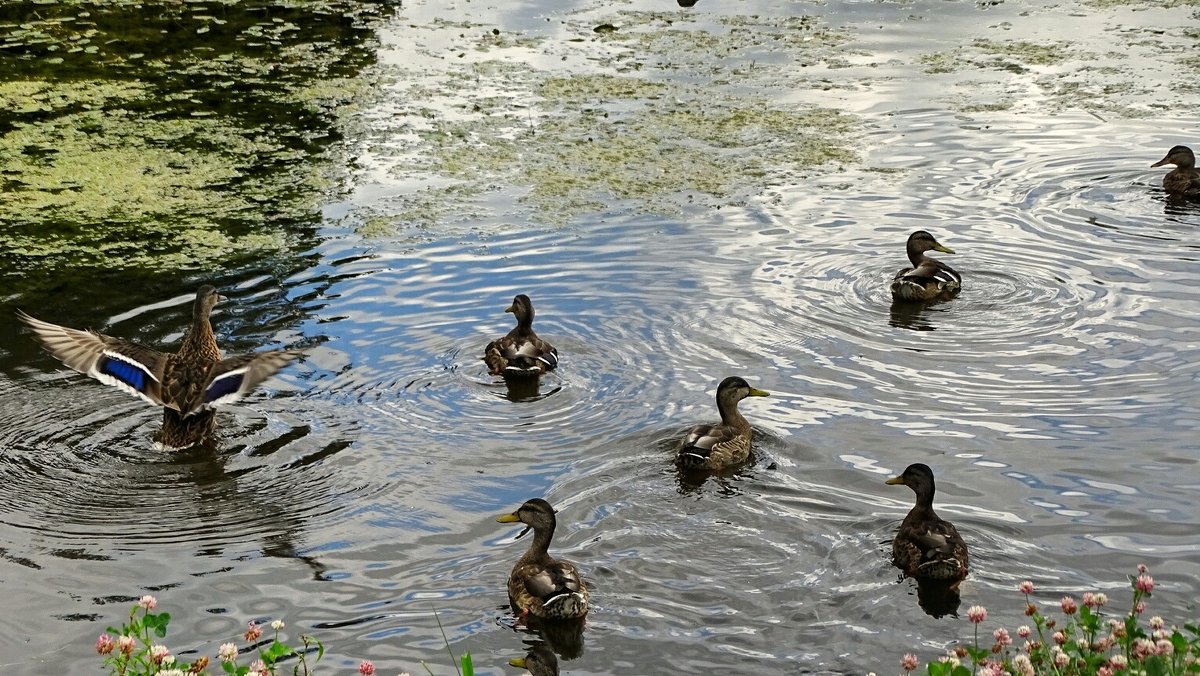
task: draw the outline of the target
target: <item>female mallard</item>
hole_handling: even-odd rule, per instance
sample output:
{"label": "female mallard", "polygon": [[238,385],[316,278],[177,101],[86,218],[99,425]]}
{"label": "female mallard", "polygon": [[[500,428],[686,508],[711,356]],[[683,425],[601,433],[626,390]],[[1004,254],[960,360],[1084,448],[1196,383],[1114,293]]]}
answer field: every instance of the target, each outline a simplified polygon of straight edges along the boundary
{"label": "female mallard", "polygon": [[222,358],[209,319],[212,308],[222,298],[211,285],[199,288],[193,307],[193,321],[178,351],[173,354],[162,353],[137,343],[91,331],[76,330],[36,319],[18,310],[17,316],[32,329],[37,340],[53,355],[70,368],[164,408],[163,427],[155,438],[161,445],[177,449],[194,445],[210,435],[214,427],[214,406],[235,401],[303,352],[296,350],[270,351]]}
{"label": "female mallard", "polygon": [[544,643],[536,643],[528,647],[527,655],[523,658],[514,658],[509,660],[509,665],[527,670],[530,676],[559,676],[558,656]]}
{"label": "female mallard", "polygon": [[532,329],[534,309],[528,296],[521,294],[514,297],[512,304],[504,311],[514,313],[518,325],[505,336],[488,344],[483,358],[492,375],[534,377],[556,368],[558,361],[556,349],[546,341],[539,338]]}
{"label": "female mallard", "polygon": [[547,552],[556,526],[555,510],[546,500],[535,498],[527,501],[515,512],[498,517],[497,521],[503,523],[523,522],[527,527],[516,537],[521,538],[532,529],[534,533],[534,539],[528,550],[513,567],[507,585],[510,603],[515,611],[523,617],[530,615],[543,619],[562,620],[583,618],[588,610],[588,590],[575,565],[567,561],[554,559]]}
{"label": "female mallard", "polygon": [[717,425],[699,425],[692,428],[685,437],[677,453],[677,462],[683,469],[706,470],[716,470],[745,461],[749,454],[752,431],[751,426],[738,410],[738,402],[749,396],[769,396],[768,392],[753,388],[742,377],[732,376],[724,379],[718,386],[716,395],[717,407],[721,417],[721,423]]}
{"label": "female mallard", "polygon": [[897,271],[890,288],[894,299],[904,301],[927,301],[948,298],[959,291],[961,284],[961,275],[943,262],[925,256],[924,252],[932,250],[953,254],[954,251],[942,245],[928,232],[921,230],[911,234],[906,243],[907,255],[913,266]]}
{"label": "female mallard", "polygon": [[917,463],[908,466],[902,474],[886,481],[889,485],[907,485],[916,493],[916,503],[901,523],[893,543],[893,563],[904,571],[907,576],[927,580],[956,581],[966,577],[968,569],[968,554],[966,544],[952,524],[938,517],[932,507],[935,490],[935,484],[932,471],[926,464]]}
{"label": "female mallard", "polygon": [[1165,157],[1150,167],[1155,168],[1167,165],[1176,165],[1175,169],[1166,174],[1163,179],[1163,186],[1166,191],[1173,195],[1189,197],[1200,197],[1200,173],[1195,168],[1195,157],[1193,151],[1187,146],[1177,145],[1170,149]]}

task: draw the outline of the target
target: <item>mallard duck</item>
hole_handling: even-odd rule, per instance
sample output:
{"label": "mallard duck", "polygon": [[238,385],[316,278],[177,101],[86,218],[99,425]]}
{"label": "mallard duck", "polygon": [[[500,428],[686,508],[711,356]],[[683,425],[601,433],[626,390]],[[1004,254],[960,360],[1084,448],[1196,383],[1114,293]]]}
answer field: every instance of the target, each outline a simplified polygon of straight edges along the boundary
{"label": "mallard duck", "polygon": [[1155,168],[1167,165],[1176,165],[1175,169],[1167,173],[1163,179],[1163,188],[1173,195],[1191,197],[1200,197],[1200,173],[1195,168],[1195,156],[1192,150],[1186,146],[1178,145],[1171,148],[1163,159],[1150,166]]}
{"label": "mallard duck", "polygon": [[527,501],[515,512],[497,517],[499,523],[524,523],[527,527],[518,535],[518,539],[533,530],[534,538],[528,550],[513,567],[507,585],[510,602],[514,610],[523,618],[529,615],[543,619],[561,620],[583,618],[588,610],[588,590],[575,565],[567,561],[555,559],[549,555],[548,550],[556,525],[555,511],[545,499],[535,498]]}
{"label": "mallard duck", "polygon": [[721,417],[721,423],[717,425],[699,425],[692,428],[684,438],[677,452],[677,463],[684,469],[716,470],[745,461],[749,454],[752,431],[751,426],[738,410],[738,402],[749,396],[769,396],[768,392],[751,387],[742,377],[732,376],[726,378],[719,384],[716,394],[717,407]]}
{"label": "mallard duck", "polygon": [[36,319],[18,309],[17,317],[32,329],[35,337],[50,353],[72,369],[164,408],[163,426],[155,439],[165,447],[180,449],[197,444],[212,433],[214,426],[214,406],[235,401],[301,354],[300,350],[270,351],[222,358],[209,319],[212,308],[223,299],[211,285],[199,288],[193,307],[193,321],[177,353],[166,354],[134,342],[94,332],[69,328]]}
{"label": "mallard duck", "polygon": [[530,676],[558,676],[559,672],[558,659],[552,650],[544,643],[536,643],[528,647],[527,655],[523,658],[514,658],[509,660],[509,665],[527,670]]}
{"label": "mallard duck", "polygon": [[488,344],[483,359],[489,368],[489,372],[493,375],[525,377],[534,377],[556,368],[558,362],[557,351],[550,343],[538,337],[532,328],[534,309],[528,296],[521,294],[514,297],[513,302],[505,311],[515,314],[518,325],[505,336]]}
{"label": "mallard duck", "polygon": [[920,579],[950,581],[962,580],[968,573],[968,554],[966,544],[953,525],[937,516],[933,509],[935,486],[933,473],[926,464],[917,463],[908,466],[902,474],[885,482],[890,485],[908,485],[916,495],[916,503],[903,520],[893,542],[893,563],[908,576]]}
{"label": "mallard duck", "polygon": [[890,287],[894,299],[905,301],[926,301],[948,298],[959,291],[961,284],[961,275],[943,262],[925,256],[924,252],[931,250],[952,254],[954,251],[942,245],[928,232],[922,230],[912,233],[908,238],[906,248],[908,257],[912,267],[902,269],[895,275]]}

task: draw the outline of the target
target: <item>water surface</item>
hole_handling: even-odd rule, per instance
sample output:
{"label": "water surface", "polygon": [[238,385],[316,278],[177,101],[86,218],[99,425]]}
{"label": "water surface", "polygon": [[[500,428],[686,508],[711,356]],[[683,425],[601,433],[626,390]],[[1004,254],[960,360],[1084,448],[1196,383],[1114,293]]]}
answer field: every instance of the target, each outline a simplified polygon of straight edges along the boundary
{"label": "water surface", "polygon": [[[0,661],[13,674],[92,670],[91,642],[146,592],[172,614],[171,647],[211,654],[255,618],[319,636],[334,674],[368,657],[384,672],[449,671],[438,620],[456,652],[471,650],[480,673],[502,674],[530,636],[512,628],[503,581],[527,543],[493,517],[542,495],[560,510],[554,551],[577,562],[594,588],[594,608],[565,674],[657,674],[674,670],[855,673],[892,670],[905,651],[930,659],[967,633],[965,621],[927,616],[888,560],[888,543],[913,496],[882,482],[914,461],[930,464],[939,478],[938,509],[968,538],[973,562],[961,606],[987,605],[990,627],[1021,623],[1017,582],[1033,578],[1047,601],[1098,587],[1123,605],[1123,576],[1146,561],[1160,586],[1151,610],[1182,621],[1196,592],[1197,407],[1200,208],[1168,201],[1150,164],[1200,130],[1172,108],[1184,95],[1187,6],[830,2],[720,6],[703,0],[690,10],[646,2],[607,5],[423,3],[347,17],[335,39],[278,29],[281,54],[356,54],[359,72],[289,71],[281,97],[252,126],[242,107],[215,115],[263,144],[299,97],[311,113],[271,152],[216,145],[222,125],[189,137],[237,168],[269,156],[266,167],[196,186],[223,209],[181,205],[184,232],[219,230],[230,245],[197,255],[196,237],[157,256],[137,234],[142,212],[112,211],[103,234],[140,253],[97,267],[90,234],[99,215],[62,209],[76,247],[6,216],[5,238],[38,244],[7,255],[24,274],[3,303],[52,321],[168,346],[181,338],[195,286],[211,281],[230,297],[213,322],[227,352],[304,345],[310,355],[225,412],[215,449],[163,456],[150,442],[161,414],[127,396],[64,370],[11,322],[0,325],[0,449],[7,489],[0,499],[0,547],[6,590]],[[676,475],[670,445],[690,424],[715,420],[715,384],[733,373],[772,393],[742,406],[757,432],[753,464],[698,483]],[[537,332],[558,346],[563,365],[533,392],[513,393],[485,373],[482,346],[512,327],[504,308],[518,292],[534,298]],[[929,307],[893,307],[886,286],[914,229],[935,232],[966,281],[958,299]],[[245,56],[265,22],[331,26],[327,14],[272,16],[282,5],[209,14],[229,26],[230,54]],[[75,109],[38,112],[69,127]],[[34,65],[11,78],[54,79]],[[261,196],[263,212],[242,210],[249,194]],[[1138,83],[1114,98],[1108,83]]]}

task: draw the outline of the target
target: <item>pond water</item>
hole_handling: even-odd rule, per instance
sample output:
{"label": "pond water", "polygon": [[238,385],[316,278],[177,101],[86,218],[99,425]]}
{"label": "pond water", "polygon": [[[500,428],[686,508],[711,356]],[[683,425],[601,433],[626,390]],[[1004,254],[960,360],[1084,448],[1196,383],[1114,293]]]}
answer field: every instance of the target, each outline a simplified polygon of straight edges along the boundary
{"label": "pond water", "polygon": [[[503,583],[527,542],[493,518],[541,496],[559,509],[554,552],[577,562],[592,586],[593,609],[564,674],[892,672],[905,651],[929,660],[970,633],[964,618],[927,616],[888,560],[890,540],[913,495],[882,482],[914,461],[930,464],[938,478],[938,510],[964,533],[973,557],[961,604],[989,607],[988,629],[1023,623],[1016,583],[1032,578],[1043,603],[1098,588],[1125,607],[1126,574],[1145,561],[1160,584],[1150,609],[1174,621],[1189,619],[1197,593],[1200,394],[1200,206],[1168,200],[1151,165],[1176,143],[1200,143],[1200,128],[1184,105],[1196,96],[1196,2],[830,2],[826,3],[537,2],[282,3],[5,3],[0,19],[10,69],[2,84],[4,316],[20,308],[44,319],[169,347],[183,335],[195,287],[212,282],[230,299],[213,316],[227,353],[300,345],[309,355],[221,414],[216,448],[167,455],[152,446],[160,412],[62,367],[11,321],[0,323],[0,589],[0,664],[6,674],[88,673],[98,666],[92,642],[146,592],[172,614],[170,647],[212,655],[254,618],[317,636],[328,648],[321,672],[348,673],[365,657],[386,673],[451,673],[442,630],[455,653],[471,651],[479,674],[505,674],[532,635],[513,628]],[[670,446],[690,424],[713,421],[715,384],[734,373],[772,394],[742,404],[757,433],[752,464],[697,483],[675,473]],[[562,363],[534,392],[510,393],[479,360],[485,344],[512,327],[504,310],[517,292],[533,297],[538,333],[557,345]],[[892,307],[887,286],[913,230],[933,231],[965,279],[959,298],[926,308]]]}

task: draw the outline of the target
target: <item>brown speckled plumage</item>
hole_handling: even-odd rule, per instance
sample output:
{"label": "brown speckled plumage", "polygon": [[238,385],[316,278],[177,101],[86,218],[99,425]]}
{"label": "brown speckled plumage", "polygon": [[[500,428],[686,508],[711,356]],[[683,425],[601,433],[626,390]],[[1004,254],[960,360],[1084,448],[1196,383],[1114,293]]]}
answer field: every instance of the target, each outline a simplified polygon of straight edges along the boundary
{"label": "brown speckled plumage", "polygon": [[749,396],[768,396],[768,392],[752,388],[743,378],[732,376],[723,380],[718,387],[716,395],[717,407],[721,417],[721,423],[716,425],[699,425],[692,428],[683,439],[677,452],[676,462],[684,469],[705,470],[718,470],[745,461],[749,455],[752,432],[751,426],[738,410],[738,402]]}
{"label": "brown speckled plumage", "polygon": [[906,253],[912,267],[904,268],[896,273],[891,283],[890,288],[893,298],[900,301],[927,301],[949,299],[961,289],[961,277],[957,271],[941,261],[925,256],[925,252],[931,250],[953,254],[954,251],[942,245],[929,233],[923,230],[911,233],[906,244]]}
{"label": "brown speckled plumage", "polygon": [[535,538],[527,551],[514,565],[507,583],[509,599],[514,611],[543,619],[580,619],[588,612],[588,589],[574,564],[550,556],[548,550],[556,525],[555,511],[547,501],[536,498],[527,501],[514,513],[501,516],[497,520],[503,523],[524,522],[527,527],[518,537],[523,536],[532,529]]}
{"label": "brown speckled plumage", "polygon": [[888,480],[889,485],[908,485],[916,495],[916,503],[901,523],[893,542],[893,563],[908,576],[920,579],[948,581],[962,580],[968,574],[968,557],[967,546],[953,524],[940,518],[932,509],[935,487],[934,477],[929,467],[920,463],[909,465],[901,475]]}
{"label": "brown speckled plumage", "polygon": [[199,289],[193,305],[193,321],[177,353],[166,354],[131,341],[94,332],[68,328],[39,320],[19,311],[17,317],[30,327],[38,341],[52,354],[70,368],[164,408],[163,425],[155,440],[169,448],[184,448],[198,443],[211,434],[215,424],[213,406],[236,400],[302,353],[298,350],[270,351],[222,358],[209,319],[211,310],[222,297],[209,285]]}
{"label": "brown speckled plumage", "polygon": [[548,342],[538,337],[532,328],[534,309],[528,296],[521,294],[514,297],[512,304],[504,311],[514,313],[518,324],[505,336],[486,345],[483,359],[489,368],[489,374],[510,377],[535,377],[556,368],[558,361],[557,350]]}
{"label": "brown speckled plumage", "polygon": [[1176,168],[1165,175],[1162,184],[1164,189],[1173,196],[1193,198],[1200,197],[1200,173],[1195,168],[1195,156],[1192,150],[1186,146],[1179,145],[1171,148],[1163,159],[1153,164],[1152,168],[1175,164]]}

